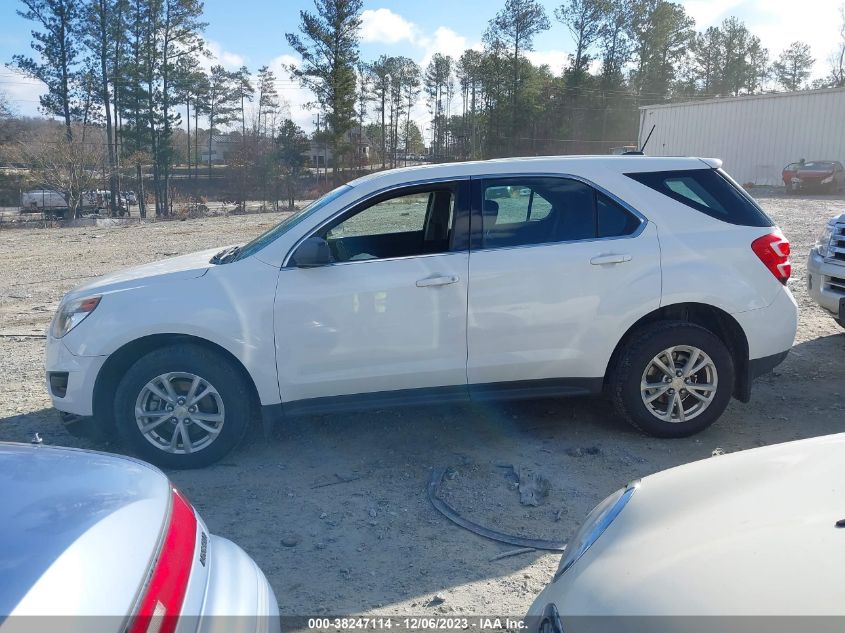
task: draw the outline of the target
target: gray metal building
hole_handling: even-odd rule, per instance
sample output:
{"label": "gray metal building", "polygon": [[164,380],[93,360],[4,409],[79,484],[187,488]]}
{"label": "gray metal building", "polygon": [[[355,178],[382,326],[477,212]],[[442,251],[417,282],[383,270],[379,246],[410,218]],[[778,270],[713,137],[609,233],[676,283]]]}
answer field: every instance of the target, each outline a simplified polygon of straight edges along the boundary
{"label": "gray metal building", "polygon": [[654,156],[693,156],[722,158],[725,168],[738,182],[759,185],[780,185],[782,167],[801,158],[809,160],[838,160],[845,163],[845,87],[785,93],[777,93],[705,100],[682,103],[640,107],[639,145],[643,143],[652,126],[656,126],[644,153]]}

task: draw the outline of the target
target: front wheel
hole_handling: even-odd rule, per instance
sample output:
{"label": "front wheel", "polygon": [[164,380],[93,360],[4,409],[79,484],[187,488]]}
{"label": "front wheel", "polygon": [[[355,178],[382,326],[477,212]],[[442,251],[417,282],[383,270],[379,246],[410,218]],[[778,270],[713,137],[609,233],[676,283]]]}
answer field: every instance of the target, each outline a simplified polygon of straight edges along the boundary
{"label": "front wheel", "polygon": [[115,416],[119,434],[128,447],[148,461],[165,468],[194,468],[208,465],[222,458],[238,444],[247,430],[251,412],[249,387],[241,372],[227,358],[211,350],[191,344],[180,344],[155,350],[142,357],[131,366],[119,384],[115,401]]}
{"label": "front wheel", "polygon": [[609,382],[611,396],[618,412],[634,426],[651,435],[668,438],[689,436],[706,428],[719,418],[729,403],[734,385],[734,367],[731,355],[722,341],[707,329],[687,322],[662,322],[645,327],[634,335],[622,350]]}

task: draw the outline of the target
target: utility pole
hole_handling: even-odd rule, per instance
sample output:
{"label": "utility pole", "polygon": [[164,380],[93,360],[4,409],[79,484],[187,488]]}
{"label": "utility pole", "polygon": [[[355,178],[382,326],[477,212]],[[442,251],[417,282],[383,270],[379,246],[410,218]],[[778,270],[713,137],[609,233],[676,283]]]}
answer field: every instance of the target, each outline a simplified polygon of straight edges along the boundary
{"label": "utility pole", "polygon": [[316,137],[314,143],[315,143],[316,155],[317,157],[316,166],[317,184],[319,188],[320,178],[320,167],[319,163],[320,155],[320,113],[318,112],[316,116],[317,117],[316,124]]}

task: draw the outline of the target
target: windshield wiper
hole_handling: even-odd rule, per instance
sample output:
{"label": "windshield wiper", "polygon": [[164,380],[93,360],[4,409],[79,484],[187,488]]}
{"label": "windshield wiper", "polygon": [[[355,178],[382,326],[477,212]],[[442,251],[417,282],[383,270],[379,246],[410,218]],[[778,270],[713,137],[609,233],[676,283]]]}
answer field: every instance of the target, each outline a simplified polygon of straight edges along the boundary
{"label": "windshield wiper", "polygon": [[224,264],[233,260],[240,251],[241,246],[235,246],[223,250],[216,254],[211,258],[210,263],[215,264]]}

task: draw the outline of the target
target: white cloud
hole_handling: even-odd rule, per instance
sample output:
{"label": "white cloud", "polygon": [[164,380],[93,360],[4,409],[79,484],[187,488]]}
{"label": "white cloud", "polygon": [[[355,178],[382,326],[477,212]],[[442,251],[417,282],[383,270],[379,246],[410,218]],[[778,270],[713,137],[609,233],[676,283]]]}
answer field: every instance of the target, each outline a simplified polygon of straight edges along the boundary
{"label": "white cloud", "polygon": [[813,77],[821,77],[828,73],[828,58],[837,45],[841,20],[839,10],[842,0],[814,0],[806,10],[797,10],[794,3],[766,0],[687,0],[683,2],[685,10],[696,20],[696,29],[702,31],[710,26],[717,25],[728,16],[735,15],[745,22],[750,31],[761,38],[763,46],[768,48],[772,61],[792,42],[799,40],[809,43],[816,61]]}
{"label": "white cloud", "polygon": [[277,87],[281,99],[289,110],[286,114],[298,125],[310,133],[314,128],[316,109],[307,105],[314,100],[314,96],[310,91],[300,86],[297,80],[292,78],[289,71],[289,65],[299,65],[302,61],[296,56],[288,54],[283,54],[272,59],[268,66],[275,74],[278,82]]}
{"label": "white cloud", "polygon": [[381,43],[394,44],[405,40],[414,43],[418,35],[418,30],[415,24],[386,8],[373,9],[366,10],[362,13],[361,40],[366,43]]}
{"label": "white cloud", "polygon": [[217,65],[221,65],[227,70],[232,71],[237,69],[246,64],[246,58],[239,54],[224,49],[221,44],[213,40],[206,40],[205,44],[210,54],[210,57],[202,57],[199,64],[206,70],[210,70],[211,66]]}
{"label": "white cloud", "polygon": [[0,93],[5,95],[13,112],[23,116],[42,116],[39,107],[39,97],[47,92],[47,86],[39,80],[26,76],[15,69],[0,67]]}
{"label": "white cloud", "polygon": [[529,51],[524,54],[533,65],[548,65],[554,75],[560,75],[567,64],[568,60],[568,53],[565,51],[554,49],[553,50],[537,51]]}
{"label": "white cloud", "polygon": [[480,42],[470,45],[466,37],[445,26],[439,26],[431,37],[421,37],[417,42],[424,50],[420,63],[423,70],[427,66],[434,54],[438,52],[444,55],[450,56],[456,61],[463,53],[467,48],[481,48]]}
{"label": "white cloud", "polygon": [[829,73],[829,56],[835,49],[839,41],[839,28],[841,21],[839,10],[840,0],[818,0],[814,2],[812,10],[796,11],[794,5],[790,7],[783,3],[754,0],[750,8],[754,13],[754,22],[748,25],[750,30],[761,38],[763,45],[769,49],[771,59],[775,60],[781,52],[793,42],[799,40],[810,44],[815,61],[813,77],[823,77]]}
{"label": "white cloud", "polygon": [[695,19],[697,30],[703,30],[710,26],[718,23],[730,14],[731,10],[742,4],[745,0],[688,0],[682,4],[688,15]]}

